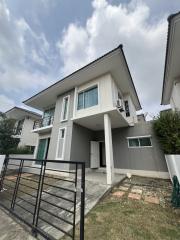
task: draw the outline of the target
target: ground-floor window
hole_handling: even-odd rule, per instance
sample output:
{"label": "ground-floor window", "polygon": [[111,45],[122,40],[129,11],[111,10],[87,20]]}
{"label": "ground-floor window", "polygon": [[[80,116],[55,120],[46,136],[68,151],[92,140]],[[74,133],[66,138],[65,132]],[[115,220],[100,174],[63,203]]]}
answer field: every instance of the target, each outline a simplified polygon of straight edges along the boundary
{"label": "ground-floor window", "polygon": [[133,148],[148,147],[152,147],[152,143],[151,136],[142,136],[140,137],[128,137],[128,146],[129,148]]}
{"label": "ground-floor window", "polygon": [[59,130],[58,139],[57,148],[56,157],[57,159],[61,159],[61,161],[64,157],[64,143],[65,145],[64,141],[65,143],[66,128],[60,128]]}
{"label": "ground-floor window", "polygon": [[25,147],[26,147],[29,152],[29,154],[34,154],[35,146],[26,145]]}

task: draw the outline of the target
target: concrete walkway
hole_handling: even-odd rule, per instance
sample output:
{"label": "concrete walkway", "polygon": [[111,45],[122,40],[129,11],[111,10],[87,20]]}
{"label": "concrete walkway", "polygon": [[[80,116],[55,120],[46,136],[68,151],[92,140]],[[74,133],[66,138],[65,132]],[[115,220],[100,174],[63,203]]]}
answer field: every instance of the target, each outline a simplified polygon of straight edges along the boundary
{"label": "concrete walkway", "polygon": [[[87,214],[97,203],[102,197],[111,187],[105,184],[105,181],[101,182],[105,177],[105,175],[98,174],[100,182],[99,183],[97,177],[95,182],[94,179],[95,175],[87,174],[88,176],[86,179],[85,188],[86,186],[85,195],[85,214]],[[74,207],[72,203],[62,199],[62,200],[51,195],[51,194],[55,194],[73,200],[74,196],[71,192],[69,192],[50,187],[42,195],[42,199],[46,201],[67,209],[71,210],[72,212]],[[40,207],[68,221],[73,222],[73,215],[70,213],[60,209],[47,203],[43,201]],[[51,216],[44,211],[40,210],[40,218],[47,220],[50,218],[51,223],[67,232],[71,231],[72,226],[56,218]],[[43,221],[43,220],[39,219],[38,226],[42,230],[52,236],[56,239],[60,239],[64,234],[60,231]],[[8,216],[7,223],[0,227],[4,229],[4,234],[10,234],[11,237],[16,233],[18,236],[19,232],[19,225],[16,226],[14,222]],[[77,195],[77,199],[76,204],[77,202],[76,213],[76,223],[78,223],[80,219],[80,207],[81,203],[80,198],[80,180],[78,180],[78,184],[77,188],[78,190]],[[15,212],[22,217],[26,219],[30,223],[32,223],[32,216],[29,212],[29,214],[17,205],[15,207]],[[74,184],[67,182],[57,181],[55,185],[64,188],[73,189]],[[18,199],[16,203],[27,209],[31,212],[33,212],[32,206],[26,202]],[[26,195],[22,197],[29,202],[34,203],[35,199],[30,196]],[[0,231],[0,240],[11,240],[10,236],[2,235]],[[122,181],[126,177],[123,175],[118,175],[118,182]],[[30,239],[28,233],[26,237],[14,238],[12,239]],[[11,225],[16,227],[12,228],[12,234],[11,232]],[[20,232],[21,235],[26,232]],[[9,228],[8,233],[6,232]],[[1,220],[1,214],[0,217]]]}
{"label": "concrete walkway", "polygon": [[15,221],[6,213],[0,209],[0,240],[35,240],[35,238],[30,235],[22,226]]}

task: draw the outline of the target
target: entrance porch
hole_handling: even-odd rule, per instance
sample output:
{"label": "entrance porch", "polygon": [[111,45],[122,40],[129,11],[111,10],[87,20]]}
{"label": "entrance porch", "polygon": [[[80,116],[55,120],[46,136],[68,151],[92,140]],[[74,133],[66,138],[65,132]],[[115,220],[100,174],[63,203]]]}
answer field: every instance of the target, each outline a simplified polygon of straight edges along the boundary
{"label": "entrance porch", "polygon": [[[72,159],[81,159],[81,156],[83,156],[82,161],[89,159],[86,163],[86,167],[88,170],[86,176],[87,178],[94,179],[94,181],[99,181],[105,184],[112,185],[117,182],[120,181],[122,176],[120,174],[119,176],[114,174],[114,165],[113,150],[112,129],[115,128],[125,127],[129,126],[129,124],[125,117],[116,109],[107,113],[99,114],[81,118],[77,119],[73,119],[74,123],[73,128],[78,128],[78,132],[76,129],[74,132],[74,139],[72,139],[72,146],[76,144],[76,149],[73,149],[71,153]],[[99,173],[102,167],[105,169],[105,173]],[[99,139],[98,134],[100,131],[102,135]],[[81,149],[81,152],[77,153],[77,148]]]}
{"label": "entrance porch", "polygon": [[[86,181],[88,181],[95,182],[99,184],[106,185],[107,180],[106,169],[102,169],[98,170],[87,170],[86,173]],[[116,174],[115,172],[113,180],[112,185],[114,185],[122,181],[125,177],[125,175],[121,174]]]}

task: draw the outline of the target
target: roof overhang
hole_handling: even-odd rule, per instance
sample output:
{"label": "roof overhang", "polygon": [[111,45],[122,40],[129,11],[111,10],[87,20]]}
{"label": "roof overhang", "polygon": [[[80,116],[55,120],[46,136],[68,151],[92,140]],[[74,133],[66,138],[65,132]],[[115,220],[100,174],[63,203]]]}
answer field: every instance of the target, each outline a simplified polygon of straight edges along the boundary
{"label": "roof overhang", "polygon": [[17,107],[14,107],[6,112],[5,113],[8,118],[17,119],[17,120],[22,119],[25,117],[30,117],[34,119],[40,119],[42,116],[39,114],[25,109]]}
{"label": "roof overhang", "polygon": [[166,105],[170,103],[170,100],[172,92],[174,82],[179,81],[180,79],[180,12],[170,16],[168,19],[169,23],[168,30],[167,44],[166,51],[166,55],[164,73],[163,87],[162,94],[162,98],[161,103],[162,105]]}
{"label": "roof overhang", "polygon": [[122,47],[122,44],[120,46],[111,51],[99,58],[82,68],[78,70],[42,91],[28,99],[24,101],[25,104],[32,107],[37,109],[42,110],[50,106],[54,105],[58,96],[63,93],[75,88],[75,87],[85,83],[91,80],[107,73],[110,73],[114,79],[121,90],[123,94],[130,94],[136,108],[136,110],[140,110],[141,106],[137,94],[126,60]]}

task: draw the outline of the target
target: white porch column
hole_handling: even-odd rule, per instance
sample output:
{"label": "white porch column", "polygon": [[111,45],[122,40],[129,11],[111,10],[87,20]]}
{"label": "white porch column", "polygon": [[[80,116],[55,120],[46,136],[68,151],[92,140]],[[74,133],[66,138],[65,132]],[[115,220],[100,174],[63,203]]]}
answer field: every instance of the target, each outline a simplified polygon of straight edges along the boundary
{"label": "white porch column", "polygon": [[114,175],[114,169],[113,152],[112,137],[111,124],[111,120],[109,115],[108,114],[104,114],[104,125],[105,143],[106,161],[106,166],[107,180],[107,184],[111,185],[113,183]]}

